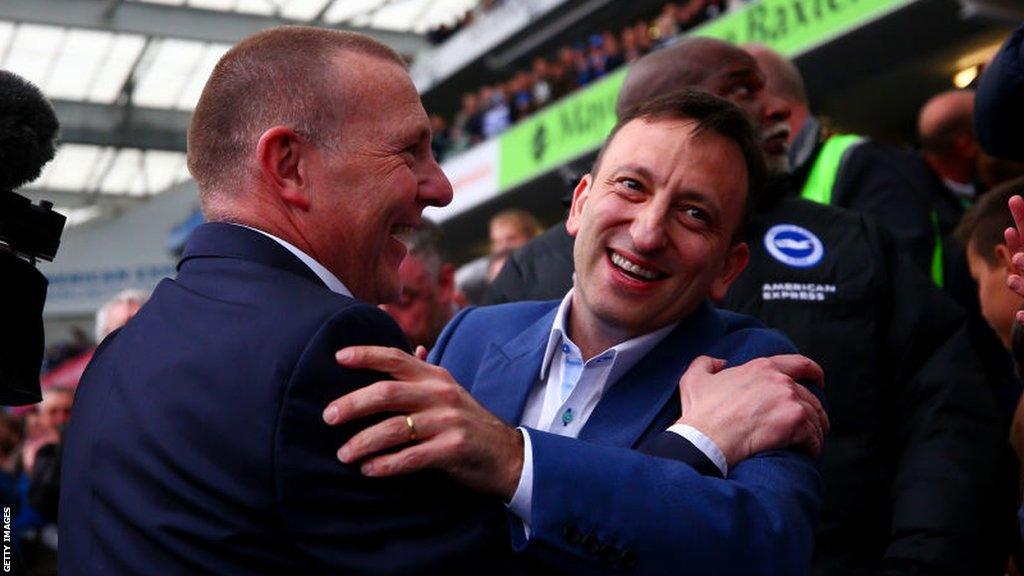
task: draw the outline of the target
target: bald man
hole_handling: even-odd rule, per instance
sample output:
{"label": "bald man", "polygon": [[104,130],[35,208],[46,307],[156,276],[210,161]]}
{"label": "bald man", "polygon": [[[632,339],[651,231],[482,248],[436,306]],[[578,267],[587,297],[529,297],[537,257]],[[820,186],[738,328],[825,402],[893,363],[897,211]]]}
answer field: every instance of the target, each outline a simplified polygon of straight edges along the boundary
{"label": "bald man", "polygon": [[[778,169],[786,165],[788,129],[779,128],[791,119],[792,110],[752,56],[731,45],[712,39],[689,39],[638,60],[630,69],[616,107],[627,111],[661,92],[696,86],[739,104],[761,130],[763,151],[779,179],[763,195],[743,236],[751,250],[749,265],[730,288],[719,306],[755,316],[790,337],[801,351],[825,367],[830,414],[843,423],[833,427],[820,461],[826,488],[814,559],[815,574],[929,573],[938,568],[958,574],[997,574],[1004,567],[1005,533],[996,531],[1001,512],[1012,510],[1000,496],[1013,496],[1001,467],[1007,448],[979,361],[970,346],[961,311],[908,261],[885,231],[861,214],[797,198],[797,181]],[[508,301],[553,298],[555,286],[572,287],[572,267],[564,265],[573,248],[572,239],[563,231],[559,246],[547,233],[515,254],[494,285]]]}
{"label": "bald man", "polygon": [[[769,96],[784,101],[796,113],[791,120],[790,149],[789,157],[797,194],[812,201],[850,209],[872,216],[892,235],[922,271],[933,276],[933,281],[940,285],[945,281],[941,266],[934,265],[937,252],[941,260],[941,245],[937,249],[936,232],[932,220],[932,199],[936,194],[937,183],[926,165],[914,154],[875,142],[859,135],[830,133],[812,114],[798,69],[793,64],[764,46],[747,46],[748,52],[753,55],[766,77]],[[943,223],[940,238],[950,232],[955,222]]]}
{"label": "bald man", "polygon": [[917,122],[917,132],[923,158],[931,168],[942,180],[945,187],[964,203],[972,203],[977,194],[976,182],[981,151],[974,129],[973,116],[975,96],[973,90],[957,90],[940,93],[928,100],[920,110]]}

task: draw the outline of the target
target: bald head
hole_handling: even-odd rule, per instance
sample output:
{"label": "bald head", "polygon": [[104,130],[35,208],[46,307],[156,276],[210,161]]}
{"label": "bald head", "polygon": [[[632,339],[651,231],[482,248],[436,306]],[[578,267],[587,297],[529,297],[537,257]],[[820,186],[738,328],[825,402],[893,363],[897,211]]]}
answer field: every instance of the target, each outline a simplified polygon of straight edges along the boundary
{"label": "bald head", "polygon": [[617,115],[622,118],[632,109],[657,97],[683,89],[696,89],[727,99],[744,110],[752,123],[761,133],[765,160],[772,175],[789,171],[788,152],[790,129],[787,123],[790,117],[789,107],[782,99],[766,97],[764,76],[753,56],[728,42],[707,38],[688,38],[676,44],[645,56],[632,64],[620,94],[616,109]]}
{"label": "bald head", "polygon": [[766,77],[766,89],[776,95],[788,99],[791,103],[807,105],[807,96],[802,76],[793,62],[785,58],[768,47],[757,44],[744,45],[744,50],[753,57]]}
{"label": "bald head", "polygon": [[798,69],[793,62],[764,45],[751,44],[744,46],[744,50],[754,58],[765,76],[765,90],[768,98],[779,101],[790,110],[790,115],[787,121],[790,135],[790,144],[795,139],[806,121],[811,115],[802,76]]}
{"label": "bald head", "polygon": [[941,93],[933,97],[922,107],[918,119],[918,135],[923,157],[933,169],[937,173],[944,179],[962,183],[971,183],[976,179],[981,155],[973,124],[974,92],[970,90],[955,90]]}
{"label": "bald head", "polygon": [[973,114],[975,96],[973,90],[957,90],[940,93],[928,100],[920,111],[918,119],[918,135],[923,149],[932,152],[940,152],[947,151],[953,147],[955,139],[959,137],[974,137]]}
{"label": "bald head", "polygon": [[752,72],[756,76],[760,75],[752,58],[734,45],[718,40],[707,38],[687,38],[671,46],[644,56],[631,65],[616,105],[616,115],[622,118],[628,110],[654,98],[685,88],[701,89],[723,97],[729,96],[721,92],[724,82],[732,75]]}

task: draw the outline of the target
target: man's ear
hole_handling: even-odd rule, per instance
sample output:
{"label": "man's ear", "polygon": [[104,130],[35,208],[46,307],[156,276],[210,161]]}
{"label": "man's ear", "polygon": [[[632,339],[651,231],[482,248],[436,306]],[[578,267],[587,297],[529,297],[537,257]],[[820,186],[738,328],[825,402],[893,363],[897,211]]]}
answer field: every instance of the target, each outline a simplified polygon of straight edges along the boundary
{"label": "man's ear", "polygon": [[713,281],[709,291],[709,295],[712,300],[717,302],[723,300],[733,282],[745,268],[749,261],[750,254],[748,245],[744,242],[740,242],[734,244],[730,247],[722,264],[722,267],[717,276]]}
{"label": "man's ear", "polygon": [[580,227],[583,208],[589,196],[593,180],[593,176],[589,173],[584,175],[575,188],[573,194],[572,202],[566,224],[566,228],[570,236],[575,237]]}
{"label": "man's ear", "polygon": [[1009,249],[1005,244],[997,244],[995,247],[995,254],[998,265],[1008,272],[1009,274],[1012,269],[1012,254]]}
{"label": "man's ear", "polygon": [[304,211],[310,209],[311,197],[308,175],[309,165],[315,150],[307,140],[288,127],[276,126],[264,132],[259,139],[257,147],[257,158],[262,180],[269,185],[288,206]]}

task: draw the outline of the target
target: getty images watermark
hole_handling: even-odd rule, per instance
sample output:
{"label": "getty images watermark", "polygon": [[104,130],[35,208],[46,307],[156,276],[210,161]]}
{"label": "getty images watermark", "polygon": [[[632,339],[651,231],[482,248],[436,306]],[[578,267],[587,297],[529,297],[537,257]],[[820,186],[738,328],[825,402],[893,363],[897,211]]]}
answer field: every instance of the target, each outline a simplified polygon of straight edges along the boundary
{"label": "getty images watermark", "polygon": [[11,507],[3,507],[3,563],[2,565],[4,573],[10,573],[12,568],[11,511]]}

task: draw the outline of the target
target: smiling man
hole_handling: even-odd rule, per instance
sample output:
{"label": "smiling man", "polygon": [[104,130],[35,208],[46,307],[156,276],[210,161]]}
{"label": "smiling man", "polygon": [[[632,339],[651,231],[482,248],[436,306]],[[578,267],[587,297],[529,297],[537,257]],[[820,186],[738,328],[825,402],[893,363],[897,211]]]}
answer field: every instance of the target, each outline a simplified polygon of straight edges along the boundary
{"label": "smiling man", "polygon": [[376,304],[396,299],[400,292],[399,265],[406,253],[402,238],[420,222],[423,208],[448,204],[452,190],[431,154],[429,121],[400,56],[366,36],[324,29],[289,27],[268,30],[242,41],[223,56],[205,87],[189,128],[188,158],[208,223],[197,229],[186,244],[176,279],[162,281],[132,323],[103,342],[82,380],[66,446],[60,514],[61,574],[477,574],[501,560],[508,540],[485,535],[489,506],[442,476],[422,474],[392,482],[368,481],[354,468],[339,465],[333,454],[353,430],[326,428],[319,416],[329,399],[375,380],[379,375],[342,369],[333,360],[336,348],[356,343],[406,347],[401,331]]}
{"label": "smiling man", "polygon": [[748,248],[736,236],[765,174],[758,137],[741,110],[715,96],[683,91],[648,103],[621,118],[592,170],[576,187],[567,227],[575,237],[576,286],[561,301],[531,302],[466,310],[451,321],[432,352],[433,367],[392,348],[356,347],[339,351],[340,365],[389,372],[393,377],[335,400],[324,412],[325,421],[338,426],[371,414],[386,413],[389,418],[360,432],[340,448],[339,458],[373,477],[402,475],[425,468],[440,469],[464,485],[508,502],[514,547],[535,573],[624,571],[642,574],[677,573],[681,565],[697,573],[744,574],[801,574],[809,569],[819,494],[819,478],[810,457],[789,450],[761,451],[803,444],[816,454],[828,422],[816,398],[795,380],[820,380],[821,371],[781,337],[748,318],[714,310],[707,298],[722,296],[747,262]]}

